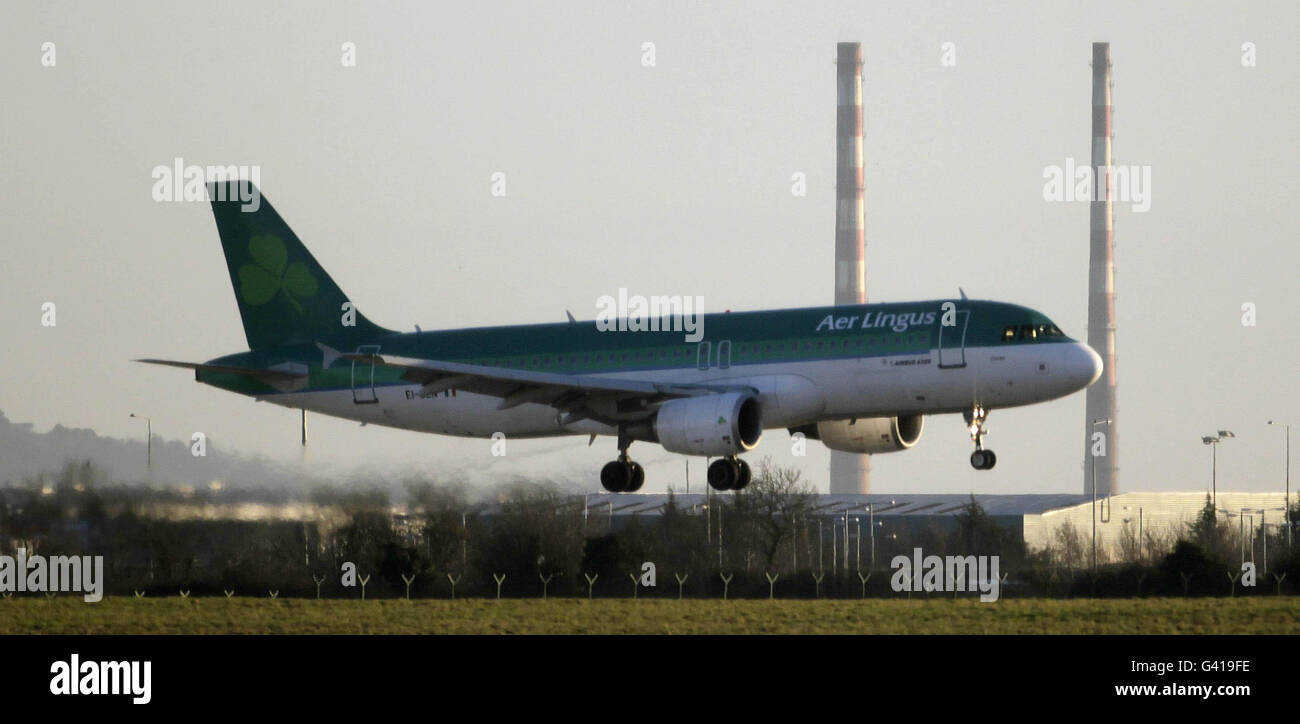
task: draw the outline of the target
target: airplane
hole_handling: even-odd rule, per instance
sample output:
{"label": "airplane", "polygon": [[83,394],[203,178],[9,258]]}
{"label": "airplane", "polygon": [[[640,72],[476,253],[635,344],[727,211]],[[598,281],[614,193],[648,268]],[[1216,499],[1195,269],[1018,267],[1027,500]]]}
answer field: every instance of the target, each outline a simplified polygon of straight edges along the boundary
{"label": "airplane", "polygon": [[993,301],[957,299],[704,314],[699,339],[691,341],[666,318],[651,331],[605,331],[592,320],[474,328],[399,333],[373,323],[358,310],[263,196],[255,211],[242,210],[236,181],[208,183],[208,193],[249,349],[200,363],[147,358],[137,361],[192,369],[198,382],[280,405],[377,425],[455,436],[525,438],[576,435],[616,437],[618,456],[600,470],[601,485],[610,492],[634,492],[643,487],[645,472],[627,453],[633,441],[655,442],[673,453],[719,458],[708,467],[707,482],[717,490],[744,490],[753,475],[740,455],[756,448],[765,430],[782,428],[840,451],[876,454],[906,450],[918,444],[926,415],[962,413],[975,448],[969,461],[976,470],[992,470],[997,456],[983,445],[988,411],[1038,403],[1070,395],[1090,385],[1102,374],[1102,360],[1092,348],[1065,335],[1046,315],[1024,306]]}

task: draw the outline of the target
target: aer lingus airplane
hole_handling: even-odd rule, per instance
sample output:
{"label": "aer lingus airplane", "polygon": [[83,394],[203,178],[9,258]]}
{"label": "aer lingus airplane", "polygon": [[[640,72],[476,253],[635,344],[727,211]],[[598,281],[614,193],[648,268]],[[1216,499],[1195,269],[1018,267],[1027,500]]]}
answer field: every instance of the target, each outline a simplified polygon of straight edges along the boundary
{"label": "aer lingus airplane", "polygon": [[750,479],[750,467],[736,456],[754,449],[765,429],[784,428],[843,452],[882,453],[912,448],[921,436],[924,414],[963,413],[975,448],[969,460],[976,469],[992,469],[997,457],[982,445],[987,411],[1051,400],[1084,389],[1101,375],[1101,359],[1091,348],[1063,334],[1045,315],[1027,307],[997,302],[955,299],[703,315],[702,338],[689,343],[681,331],[603,331],[592,321],[403,333],[377,326],[358,311],[264,198],[255,211],[243,212],[235,184],[208,185],[216,223],[250,350],[196,363],[149,359],[140,361],[193,369],[199,382],[281,405],[379,425],[466,437],[616,436],[619,457],[602,468],[601,484],[613,493],[639,490],[645,470],[626,455],[632,441],[657,442],[670,452],[719,458],[708,469],[708,482],[718,490],[745,488]]}

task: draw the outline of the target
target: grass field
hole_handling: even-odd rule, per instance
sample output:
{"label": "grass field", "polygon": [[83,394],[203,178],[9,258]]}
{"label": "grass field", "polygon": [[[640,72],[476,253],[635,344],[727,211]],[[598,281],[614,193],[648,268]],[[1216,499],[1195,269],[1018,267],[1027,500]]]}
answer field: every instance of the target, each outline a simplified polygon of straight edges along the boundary
{"label": "grass field", "polygon": [[1193,634],[1300,633],[1300,600],[1291,597],[1102,599],[1011,599],[989,604],[968,600],[685,600],[565,599],[537,600],[325,600],[225,598],[167,599],[108,598],[94,605],[72,597],[0,599],[0,633],[89,634],[396,634],[419,633],[470,634]]}

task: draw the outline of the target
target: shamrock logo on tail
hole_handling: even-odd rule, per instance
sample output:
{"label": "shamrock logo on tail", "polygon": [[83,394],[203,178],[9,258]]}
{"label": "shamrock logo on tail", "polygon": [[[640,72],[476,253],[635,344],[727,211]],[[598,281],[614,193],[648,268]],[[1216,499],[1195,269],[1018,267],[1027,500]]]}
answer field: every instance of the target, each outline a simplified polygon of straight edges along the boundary
{"label": "shamrock logo on tail", "polygon": [[299,314],[304,313],[299,299],[314,296],[318,290],[318,282],[305,265],[298,260],[287,264],[287,254],[284,243],[279,237],[268,234],[261,234],[250,237],[249,252],[253,263],[243,265],[238,271],[241,297],[250,306],[260,306],[270,301],[277,293],[282,292]]}

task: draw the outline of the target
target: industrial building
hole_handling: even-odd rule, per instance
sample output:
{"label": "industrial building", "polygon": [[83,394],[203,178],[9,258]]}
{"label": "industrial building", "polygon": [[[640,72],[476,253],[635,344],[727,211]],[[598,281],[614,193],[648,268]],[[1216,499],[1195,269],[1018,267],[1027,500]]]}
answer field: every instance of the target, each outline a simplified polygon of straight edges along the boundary
{"label": "industrial building", "polygon": [[[1022,538],[1030,552],[1061,546],[1062,537],[1073,537],[1084,553],[1083,564],[1090,563],[1094,518],[1096,522],[1097,557],[1100,563],[1131,559],[1134,545],[1139,557],[1164,552],[1200,516],[1207,500],[1207,491],[1190,492],[1134,492],[1098,498],[1095,505],[1091,496],[1068,494],[975,495],[967,494],[834,494],[813,496],[811,519],[824,521],[824,536],[853,543],[858,535],[866,536],[873,522],[878,535],[893,536],[930,531],[949,531],[957,525],[957,518],[973,498],[994,521]],[[1221,521],[1239,529],[1248,542],[1264,525],[1274,536],[1282,529],[1284,492],[1249,492],[1217,492],[1217,508]],[[660,516],[669,502],[668,494],[592,494],[584,497],[586,515],[615,529],[637,518]],[[706,494],[673,494],[673,503],[681,510],[702,514],[722,496]]]}

